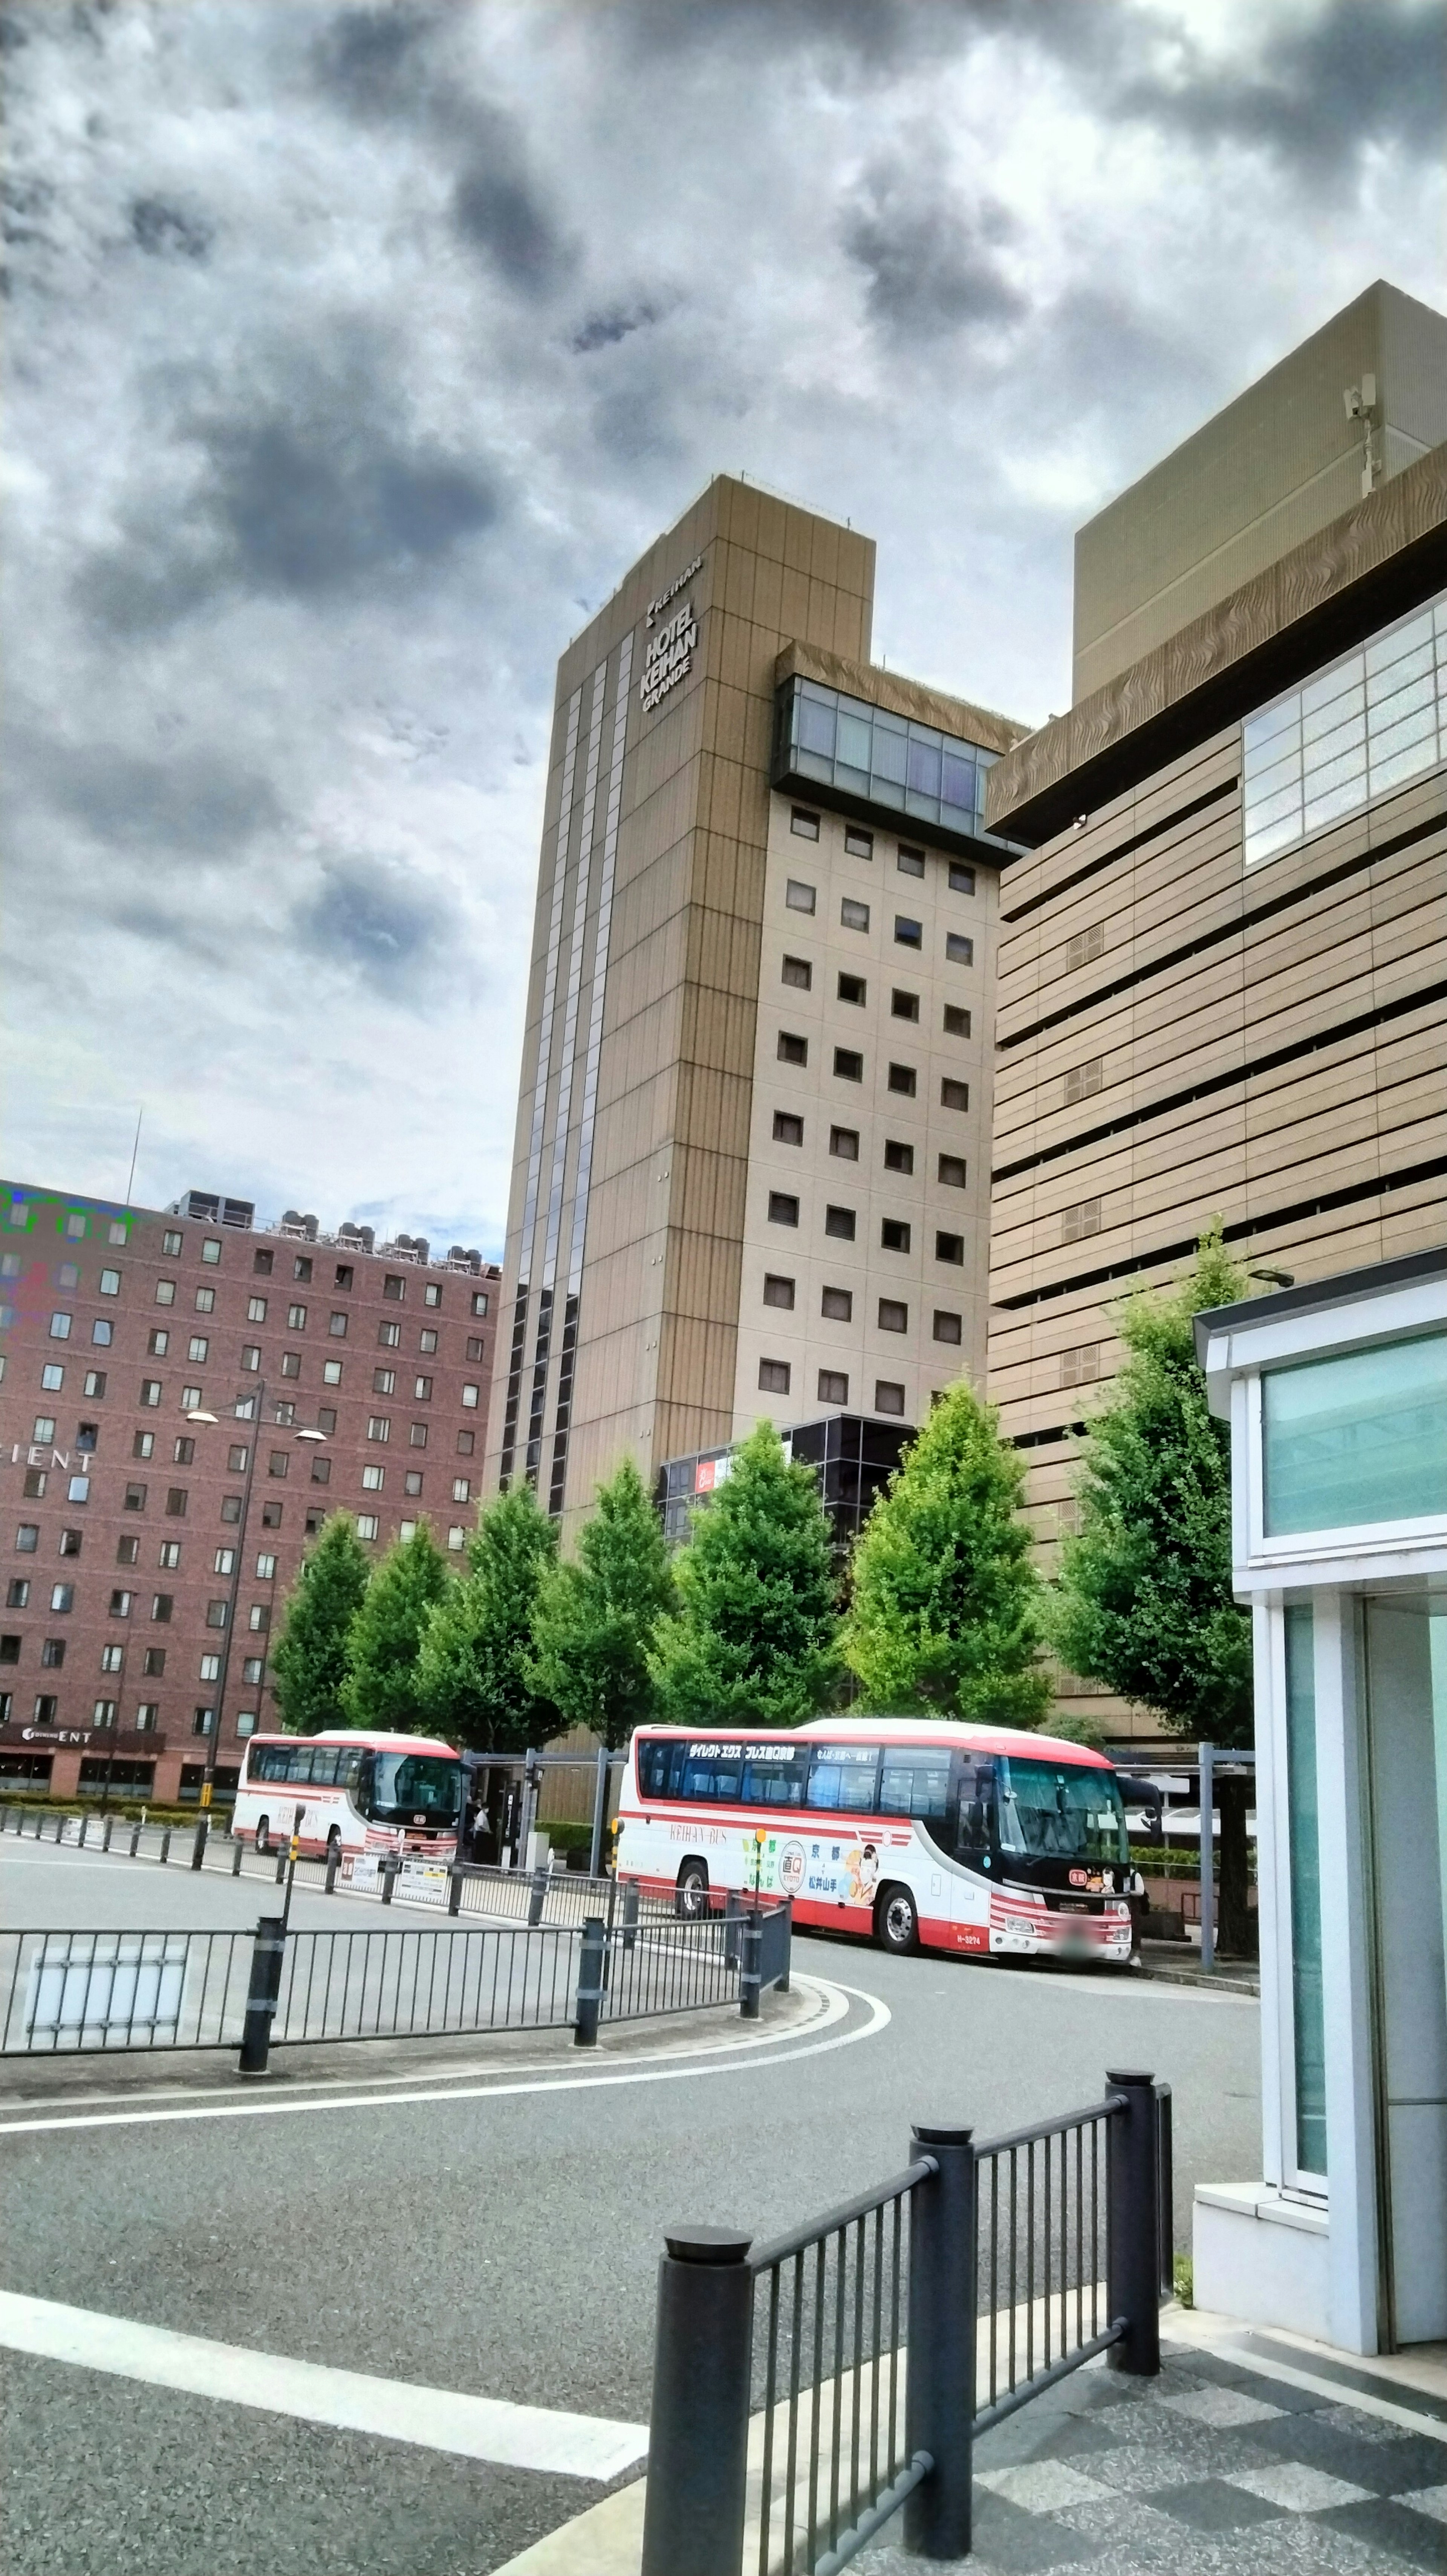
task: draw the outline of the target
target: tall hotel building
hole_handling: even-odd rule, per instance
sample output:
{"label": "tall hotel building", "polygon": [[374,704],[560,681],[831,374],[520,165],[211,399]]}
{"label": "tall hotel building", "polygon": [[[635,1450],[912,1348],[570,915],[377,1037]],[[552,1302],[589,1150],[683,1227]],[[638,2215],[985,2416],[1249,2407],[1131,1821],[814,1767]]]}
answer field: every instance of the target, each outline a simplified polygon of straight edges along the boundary
{"label": "tall hotel building", "polygon": [[1074,704],[992,768],[986,812],[991,829],[1024,846],[1002,886],[995,1063],[991,1389],[1028,1461],[1031,1512],[1042,1539],[1069,1525],[1073,1426],[1119,1358],[1110,1309],[1126,1291],[1178,1276],[1210,1218],[1263,1279],[1297,1281],[1442,1246],[1447,1226],[1447,320],[1389,286],[1374,285],[1081,530],[1076,540]]}
{"label": "tall hotel building", "polygon": [[625,1454],[650,1478],[664,1460],[730,1443],[765,1413],[785,1428],[834,1412],[912,1423],[962,1366],[982,1372],[985,1349],[992,986],[1002,846],[983,827],[985,776],[1023,729],[869,664],[874,543],[745,483],[720,477],[636,565],[559,665],[490,1427],[489,1485],[526,1477],[569,1528]]}

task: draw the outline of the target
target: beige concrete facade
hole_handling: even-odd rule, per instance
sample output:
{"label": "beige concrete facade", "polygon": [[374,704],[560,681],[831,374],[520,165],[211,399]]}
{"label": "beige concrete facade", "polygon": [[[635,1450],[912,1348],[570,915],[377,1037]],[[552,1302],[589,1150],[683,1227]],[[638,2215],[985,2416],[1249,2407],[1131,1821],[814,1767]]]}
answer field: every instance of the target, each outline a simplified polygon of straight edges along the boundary
{"label": "beige concrete facade", "polygon": [[[1342,515],[1369,491],[1418,461],[1447,437],[1447,318],[1379,280],[1083,526],[1075,540],[1073,697],[1078,704]],[[1361,397],[1361,409],[1349,413],[1343,397],[1350,391]]]}
{"label": "beige concrete facade", "polygon": [[[1447,600],[1447,448],[1438,447],[1311,540],[1309,582],[1290,554],[1195,624],[1098,697],[1088,731],[1047,726],[991,772],[990,824],[1040,845],[1008,867],[1002,891],[994,1095],[990,1389],[1029,1462],[1029,1513],[1043,1542],[1071,1524],[1072,1432],[1119,1358],[1111,1317],[1120,1296],[1180,1275],[1202,1226],[1218,1216],[1238,1257],[1304,1280],[1439,1244],[1447,1237],[1447,783],[1440,709],[1447,670],[1447,612],[1436,612],[1439,725],[1396,776],[1252,866],[1243,840],[1243,783],[1251,734],[1298,688],[1314,694],[1366,644],[1368,672],[1386,662],[1391,636],[1433,628],[1432,600]],[[1121,1726],[1127,1713],[1081,1685],[1064,1699]],[[1064,829],[1040,830],[1074,802],[1086,811]],[[1238,495],[1225,490],[1221,523],[1232,525]]]}
{"label": "beige concrete facade", "polygon": [[[880,1376],[919,1394],[932,1289],[921,1247],[938,1199],[969,1206],[968,1250],[938,1302],[962,1313],[962,1348],[981,1359],[986,1237],[979,1195],[989,1114],[986,1027],[996,853],[976,858],[973,896],[948,892],[961,844],[900,815],[892,832],[876,820],[874,862],[845,858],[837,801],[817,796],[821,839],[805,844],[791,829],[793,799],[770,788],[777,689],[793,670],[969,740],[987,761],[1019,737],[1019,727],[869,668],[873,541],[743,483],[721,477],[635,567],[561,661],[545,815],[487,1469],[488,1488],[526,1474],[570,1534],[598,1482],[630,1454],[647,1477],[663,1459],[727,1442],[766,1408],[783,1420],[818,1415],[817,1370],[844,1347],[816,1314],[783,1408],[760,1395],[762,1253],[769,1217],[757,1215],[753,1158],[784,1097],[779,1029],[805,1035],[815,1082],[823,1043],[846,1045],[846,1019],[871,1071],[852,1096],[863,1159],[851,1169],[859,1225],[850,1390]],[[871,1247],[881,1219],[885,1132],[915,1144],[916,1171],[903,1179],[912,1253],[889,1258],[909,1309],[907,1365],[874,1368],[883,1253]],[[896,1027],[919,1084],[897,1129],[877,1107]],[[777,1010],[784,913],[791,947],[813,964],[808,1016]],[[843,886],[858,871],[877,887],[871,933],[843,935],[836,916]],[[805,1264],[770,1264],[798,1280],[796,1309],[767,1319],[802,1327],[822,1280],[822,1240]],[[806,850],[819,910],[805,923],[781,891],[797,854]],[[833,1123],[811,1100],[796,1164],[823,1167]],[[909,879],[910,904],[894,901],[900,839],[926,849],[926,880]],[[946,964],[942,945],[952,904],[975,948],[969,966]],[[919,918],[922,944],[892,965],[894,912]],[[846,950],[869,987],[866,1007],[837,1001]],[[943,1037],[945,986],[970,1015],[969,1040]],[[967,1163],[964,1190],[929,1179],[943,1150]],[[895,986],[919,996],[919,1023],[892,1020]],[[938,1105],[946,1077],[969,1085],[968,1111]]]}

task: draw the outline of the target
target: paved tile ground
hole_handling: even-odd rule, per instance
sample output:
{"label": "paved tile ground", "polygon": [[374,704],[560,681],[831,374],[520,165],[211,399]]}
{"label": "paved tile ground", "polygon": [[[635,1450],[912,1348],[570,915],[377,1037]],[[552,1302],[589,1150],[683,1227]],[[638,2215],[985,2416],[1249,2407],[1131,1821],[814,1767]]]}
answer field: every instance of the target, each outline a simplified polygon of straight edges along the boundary
{"label": "paved tile ground", "polygon": [[[1137,2381],[1093,2367],[1034,2401],[980,2443],[976,2456],[974,2553],[957,2564],[963,2576],[1042,2576],[1099,2560],[1112,2576],[1391,2576],[1391,2571],[1447,2571],[1447,2440],[1407,2430],[1364,2410],[1269,2379],[1200,2351],[1167,2348],[1159,2380]],[[906,2551],[898,2524],[853,2562],[863,2576],[946,2576],[943,2569]]]}

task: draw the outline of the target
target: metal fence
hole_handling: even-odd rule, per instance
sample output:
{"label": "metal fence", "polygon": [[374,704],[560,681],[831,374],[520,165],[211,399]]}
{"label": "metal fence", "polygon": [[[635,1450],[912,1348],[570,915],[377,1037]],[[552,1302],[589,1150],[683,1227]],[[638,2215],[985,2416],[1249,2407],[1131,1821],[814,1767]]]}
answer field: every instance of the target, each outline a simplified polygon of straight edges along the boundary
{"label": "metal fence", "polygon": [[659,2275],[653,2411],[641,2576],[835,2576],[903,2505],[906,2546],[928,2559],[956,2559],[970,2550],[973,2444],[981,2433],[1097,2354],[1138,2375],[1159,2369],[1158,2304],[1169,2291],[1170,2095],[1146,2074],[1109,2073],[1104,2102],[977,2147],[968,2128],[916,2127],[904,2171],[789,2235],[755,2248],[745,2235],[718,2228],[672,2229]]}
{"label": "metal fence", "polygon": [[789,1909],[773,1907],[746,1921],[733,1915],[660,1925],[591,1918],[581,1926],[351,1925],[318,1929],[289,1927],[284,1915],[263,1915],[254,1931],[16,1931],[0,1934],[0,2054],[241,2046],[244,2071],[263,2072],[271,2044],[566,2028],[584,2045],[596,2045],[599,2023],[737,2004],[746,2018],[757,2014],[760,1983],[788,1984]]}

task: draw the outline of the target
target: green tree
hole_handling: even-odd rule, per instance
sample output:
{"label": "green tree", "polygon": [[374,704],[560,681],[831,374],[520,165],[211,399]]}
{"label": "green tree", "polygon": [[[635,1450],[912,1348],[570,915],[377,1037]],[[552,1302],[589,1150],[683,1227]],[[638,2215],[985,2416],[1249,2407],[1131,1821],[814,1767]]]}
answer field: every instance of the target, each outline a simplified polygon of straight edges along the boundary
{"label": "green tree", "polygon": [[1037,1656],[1042,1638],[1042,1587],[1033,1564],[1031,1534],[1020,1517],[1025,1471],[1017,1453],[1000,1439],[996,1414],[961,1380],[937,1404],[874,1507],[854,1552],[852,1601],[844,1639],[845,1656],[873,1706],[891,1712],[926,1710],[977,1722],[1035,1727],[1049,1706],[1050,1684]]}
{"label": "green tree", "polygon": [[[1086,1428],[1077,1483],[1081,1527],[1063,1542],[1052,1629],[1055,1647],[1068,1668],[1151,1710],[1168,1731],[1238,1748],[1251,1745],[1253,1730],[1252,1647],[1250,1621],[1231,1596],[1230,1428],[1211,1415],[1191,1328],[1196,1313],[1246,1294],[1249,1276],[1226,1252],[1218,1226],[1202,1236],[1190,1271],[1171,1294],[1141,1293],[1126,1300],[1114,1319],[1126,1356],[1109,1396]],[[1223,1950],[1248,1947],[1245,1783],[1221,1781],[1221,1939]]]}
{"label": "green tree", "polygon": [[590,1726],[610,1748],[623,1744],[632,1728],[654,1712],[655,1688],[646,1660],[659,1620],[674,1608],[675,1590],[661,1524],[633,1460],[627,1458],[610,1481],[598,1486],[595,1511],[579,1533],[577,1561],[557,1561],[543,1579],[534,1614],[530,1677],[539,1696],[553,1703],[565,1723]]}
{"label": "green tree", "polygon": [[478,1747],[509,1751],[541,1742],[554,1728],[554,1713],[528,1676],[533,1620],[540,1584],[556,1559],[557,1533],[526,1482],[515,1484],[479,1513],[466,1574],[449,1588],[428,1619],[418,1663],[418,1688],[431,1723],[443,1734]]}
{"label": "green tree", "polygon": [[393,1544],[376,1568],[350,1631],[347,1674],[341,1695],[348,1722],[355,1727],[420,1732],[428,1722],[417,1681],[418,1650],[429,1612],[446,1594],[453,1579],[424,1519],[411,1537]]}
{"label": "green tree", "polygon": [[352,1625],[367,1591],[372,1569],[351,1515],[341,1510],[327,1518],[315,1545],[305,1556],[284,1608],[283,1624],[271,1654],[273,1684],[283,1721],[287,1729],[309,1734],[346,1725],[342,1694],[348,1670],[348,1645]]}
{"label": "green tree", "polygon": [[785,1460],[778,1431],[763,1420],[734,1455],[730,1474],[709,1505],[695,1512],[690,1539],[673,1562],[679,1609],[660,1620],[647,1662],[658,1691],[658,1714],[682,1724],[789,1726],[801,1723],[829,1700],[839,1677],[837,1590],[830,1531],[812,1470]]}

